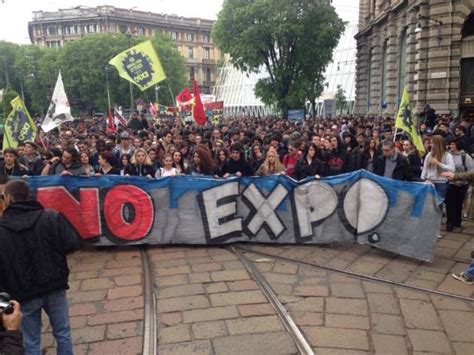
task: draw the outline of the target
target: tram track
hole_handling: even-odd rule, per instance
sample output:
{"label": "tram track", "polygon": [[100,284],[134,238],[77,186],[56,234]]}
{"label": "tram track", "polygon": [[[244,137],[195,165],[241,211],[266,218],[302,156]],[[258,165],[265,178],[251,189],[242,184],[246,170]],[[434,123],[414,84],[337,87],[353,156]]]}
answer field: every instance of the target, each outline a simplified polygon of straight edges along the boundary
{"label": "tram track", "polygon": [[147,246],[140,247],[144,279],[143,291],[144,297],[144,310],[143,343],[142,351],[143,355],[153,355],[157,354],[157,318],[156,299],[154,290],[153,269],[150,259],[147,252]]}
{"label": "tram track", "polygon": [[303,265],[337,273],[363,280],[371,281],[409,289],[422,292],[458,299],[460,300],[473,302],[474,298],[464,296],[442,291],[420,287],[378,277],[374,276],[366,275],[355,272],[340,269],[311,262],[304,261],[276,255],[239,246],[234,246],[235,250],[245,253],[251,253],[265,257],[277,260],[295,264]]}
{"label": "tram track", "polygon": [[311,346],[302,333],[286,309],[280,301],[268,282],[260,272],[246,256],[239,249],[234,246],[228,248],[232,253],[238,257],[241,262],[245,267],[253,279],[257,284],[272,306],[286,330],[293,340],[300,354],[307,355],[314,355],[314,352]]}

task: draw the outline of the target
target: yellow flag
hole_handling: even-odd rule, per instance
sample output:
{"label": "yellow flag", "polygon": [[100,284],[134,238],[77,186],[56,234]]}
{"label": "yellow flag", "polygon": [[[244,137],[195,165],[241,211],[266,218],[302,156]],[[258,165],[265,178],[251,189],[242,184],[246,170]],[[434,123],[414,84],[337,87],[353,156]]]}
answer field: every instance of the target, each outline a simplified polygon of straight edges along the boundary
{"label": "yellow flag", "polygon": [[164,71],[159,58],[152,45],[151,41],[145,41],[120,53],[109,61],[109,64],[115,66],[120,76],[125,79],[133,83],[143,91],[167,78]]}
{"label": "yellow flag", "polygon": [[401,129],[407,133],[410,139],[420,154],[424,154],[425,151],[421,137],[417,129],[417,120],[414,116],[411,110],[409,100],[408,88],[405,87],[396,120],[395,127]]}
{"label": "yellow flag", "polygon": [[9,148],[17,148],[18,143],[30,141],[32,142],[36,139],[37,128],[21,98],[18,96],[10,102],[13,109],[5,120],[4,129],[3,149]]}

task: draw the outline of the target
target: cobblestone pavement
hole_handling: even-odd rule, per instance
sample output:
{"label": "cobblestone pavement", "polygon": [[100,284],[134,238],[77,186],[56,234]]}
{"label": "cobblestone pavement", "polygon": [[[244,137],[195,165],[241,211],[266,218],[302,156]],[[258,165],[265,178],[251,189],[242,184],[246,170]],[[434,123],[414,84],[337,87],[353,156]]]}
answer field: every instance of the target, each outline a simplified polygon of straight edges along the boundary
{"label": "cobblestone pavement", "polygon": [[[319,354],[474,354],[474,302],[434,294],[348,276],[340,273],[248,252],[244,254],[266,279],[313,349]],[[154,274],[157,313],[158,347],[159,354],[294,354],[298,352],[295,344],[268,300],[232,250],[216,247],[150,247],[148,251]],[[71,269],[69,297],[72,331],[76,354],[134,354],[142,352],[144,311],[142,262],[138,248],[89,249],[69,257]],[[474,297],[474,287],[452,279],[451,272],[464,270],[474,247],[474,223],[459,233],[450,233],[438,242],[434,264],[423,263],[360,245],[318,246],[292,246],[242,245],[247,249],[319,264],[425,288],[443,291],[466,297]],[[45,325],[43,329],[42,345],[48,354],[56,353],[50,327]]]}

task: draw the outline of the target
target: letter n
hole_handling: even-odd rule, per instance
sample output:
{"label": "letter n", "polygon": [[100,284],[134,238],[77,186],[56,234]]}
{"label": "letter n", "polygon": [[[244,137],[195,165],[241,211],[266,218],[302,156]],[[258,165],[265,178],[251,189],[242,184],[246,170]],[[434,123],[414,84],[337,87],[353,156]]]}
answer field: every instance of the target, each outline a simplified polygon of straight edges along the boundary
{"label": "letter n", "polygon": [[49,208],[57,211],[63,214],[75,228],[83,239],[89,239],[97,237],[101,235],[102,231],[99,208],[98,188],[79,188],[79,201],[63,186],[57,186],[55,187],[48,187],[38,188],[37,193],[37,199],[45,208]]}

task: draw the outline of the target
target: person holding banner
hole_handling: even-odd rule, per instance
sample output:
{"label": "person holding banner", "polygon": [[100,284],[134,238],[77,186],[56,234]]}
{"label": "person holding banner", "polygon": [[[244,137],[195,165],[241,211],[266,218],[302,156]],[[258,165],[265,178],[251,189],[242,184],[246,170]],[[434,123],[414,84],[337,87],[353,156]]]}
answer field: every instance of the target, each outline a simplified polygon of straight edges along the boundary
{"label": "person holding banner", "polygon": [[322,161],[317,158],[318,154],[317,155],[318,150],[317,146],[313,143],[308,145],[302,158],[297,162],[295,170],[292,177],[297,180],[301,180],[307,177],[315,177],[318,179],[327,175],[327,171],[326,165]]}
{"label": "person holding banner", "polygon": [[125,170],[125,176],[139,176],[146,177],[150,179],[155,175],[155,171],[153,169],[151,160],[144,148],[139,148],[135,150],[135,151],[131,159],[131,164],[128,165]]}
{"label": "person holding banner", "polygon": [[79,154],[77,150],[73,147],[68,147],[61,153],[61,158],[57,157],[53,157],[45,166],[42,171],[41,175],[50,175],[73,176],[78,176],[83,175],[83,169],[79,160]]}
{"label": "person holding banner", "polygon": [[186,174],[196,176],[213,176],[215,172],[214,162],[212,158],[211,154],[208,149],[201,145],[197,145],[195,149],[193,155],[193,163],[189,165],[186,171]]}
{"label": "person holding banner", "polygon": [[19,163],[24,166],[28,168],[28,174],[33,176],[40,175],[44,165],[39,154],[37,152],[37,145],[33,142],[25,142],[24,151],[24,155],[19,158]]}
{"label": "person holding banner", "polygon": [[277,174],[286,174],[285,166],[281,162],[277,151],[272,145],[266,153],[266,157],[264,161],[255,174],[257,176],[265,176]]}

